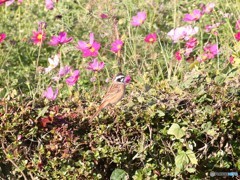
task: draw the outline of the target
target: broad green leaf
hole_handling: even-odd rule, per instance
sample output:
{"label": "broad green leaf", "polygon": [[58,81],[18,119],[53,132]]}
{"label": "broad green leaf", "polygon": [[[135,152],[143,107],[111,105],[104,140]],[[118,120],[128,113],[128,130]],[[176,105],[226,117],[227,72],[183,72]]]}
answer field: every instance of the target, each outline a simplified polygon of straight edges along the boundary
{"label": "broad green leaf", "polygon": [[175,171],[175,175],[177,175],[183,168],[183,167],[189,163],[189,158],[187,156],[186,152],[182,151],[181,150],[175,158],[175,167],[176,165]]}
{"label": "broad green leaf", "polygon": [[191,163],[194,164],[198,164],[198,161],[197,160],[194,152],[190,150],[187,150],[186,153],[188,157],[189,158]]}
{"label": "broad green leaf", "polygon": [[128,175],[124,170],[120,169],[116,168],[118,169],[115,169],[112,173],[110,177],[110,180],[127,180],[128,179]]}
{"label": "broad green leaf", "polygon": [[171,127],[169,129],[167,133],[171,135],[173,135],[178,139],[182,138],[185,134],[185,131],[182,129],[181,129],[179,125],[175,123],[173,123]]}

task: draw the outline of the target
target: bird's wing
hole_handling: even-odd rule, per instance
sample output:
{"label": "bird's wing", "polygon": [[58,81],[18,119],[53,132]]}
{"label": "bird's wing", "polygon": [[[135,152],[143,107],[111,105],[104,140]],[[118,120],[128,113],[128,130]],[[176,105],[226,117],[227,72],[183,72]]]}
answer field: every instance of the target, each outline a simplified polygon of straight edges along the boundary
{"label": "bird's wing", "polygon": [[116,96],[120,91],[121,93],[121,86],[120,88],[119,84],[117,84],[113,83],[109,88],[106,94],[103,98],[102,102],[107,101],[105,100],[111,99]]}

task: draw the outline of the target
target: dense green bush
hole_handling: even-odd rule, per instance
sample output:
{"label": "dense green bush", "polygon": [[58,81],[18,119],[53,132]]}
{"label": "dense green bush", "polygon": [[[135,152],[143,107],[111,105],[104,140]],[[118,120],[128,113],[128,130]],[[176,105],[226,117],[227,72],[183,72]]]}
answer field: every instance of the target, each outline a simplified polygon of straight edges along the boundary
{"label": "dense green bush", "polygon": [[[192,23],[200,28],[197,35],[198,44],[189,58],[182,57],[180,61],[175,60],[175,51],[183,50],[184,42],[173,43],[167,34],[171,29],[188,24],[182,21],[183,15],[201,7],[200,1],[167,1],[163,0],[153,1],[102,1],[68,0],[56,3],[54,10],[47,10],[42,1],[23,0],[22,4],[15,2],[8,7],[0,6],[1,32],[7,33],[7,38],[0,45],[0,144],[0,178],[5,179],[134,179],[201,179],[210,177],[210,172],[236,172],[240,170],[240,97],[239,42],[233,37],[236,32],[235,25],[239,15],[238,2],[226,1],[217,2],[213,12],[205,15],[198,21]],[[92,124],[88,120],[94,114],[109,84],[107,81],[120,70],[132,77],[131,83],[126,86],[126,93],[121,102],[102,111]],[[80,77],[75,86],[67,86],[64,81],[54,82],[51,78],[57,73],[55,69],[48,74],[43,73],[43,68],[48,66],[46,59],[61,52],[61,63],[80,70]],[[94,32],[95,38],[102,45],[97,59],[106,63],[104,69],[96,73],[85,69],[92,58],[83,58],[81,53],[75,48],[78,40],[88,40],[90,32]],[[39,20],[47,23],[47,40],[40,46],[33,45],[31,41],[32,32],[37,30]],[[220,51],[213,59],[200,62],[196,59],[203,51],[203,47],[209,42],[218,44]],[[48,46],[51,37],[62,31],[66,31],[74,39],[71,43],[57,47]],[[139,11],[147,11],[147,19],[141,27],[132,27],[130,21]],[[50,85],[60,90],[56,100],[50,101],[42,96],[44,90]],[[117,37],[117,33],[124,42],[121,54],[115,54],[110,51],[110,45]],[[144,36],[157,31],[158,41],[152,44],[144,43]],[[204,31],[204,26],[219,22],[223,23],[209,33]],[[99,18],[102,13],[109,15],[107,19]],[[229,62],[229,55],[234,56],[234,63]],[[92,83],[91,78],[96,78]]]}

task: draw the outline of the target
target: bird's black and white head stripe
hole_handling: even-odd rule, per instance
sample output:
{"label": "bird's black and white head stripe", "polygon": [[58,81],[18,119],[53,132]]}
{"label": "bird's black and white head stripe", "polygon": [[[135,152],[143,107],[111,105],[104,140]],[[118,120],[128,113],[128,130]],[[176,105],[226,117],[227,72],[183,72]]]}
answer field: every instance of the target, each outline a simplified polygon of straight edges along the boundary
{"label": "bird's black and white head stripe", "polygon": [[120,82],[124,83],[125,77],[122,73],[120,73],[115,77],[114,81],[116,82]]}

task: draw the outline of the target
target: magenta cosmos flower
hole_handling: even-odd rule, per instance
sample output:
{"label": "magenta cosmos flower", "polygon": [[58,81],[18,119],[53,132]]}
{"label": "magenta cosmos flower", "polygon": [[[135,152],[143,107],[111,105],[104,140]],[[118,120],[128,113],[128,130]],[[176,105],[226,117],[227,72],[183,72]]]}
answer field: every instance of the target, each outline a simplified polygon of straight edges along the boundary
{"label": "magenta cosmos flower", "polygon": [[138,12],[137,15],[132,17],[132,21],[131,22],[132,26],[139,26],[143,24],[146,19],[147,16],[146,12]]}
{"label": "magenta cosmos flower", "polygon": [[124,80],[124,83],[129,84],[131,82],[131,78],[130,75],[127,75]]}
{"label": "magenta cosmos flower", "polygon": [[54,93],[52,87],[48,87],[46,91],[44,91],[43,96],[44,97],[48,99],[49,100],[55,100],[58,94],[58,89],[54,90],[56,91]]}
{"label": "magenta cosmos flower", "polygon": [[60,45],[68,43],[72,41],[72,37],[67,38],[67,33],[65,32],[60,32],[58,36],[52,36],[51,38],[51,42],[50,40],[49,45],[54,46],[58,46],[60,43]]}
{"label": "magenta cosmos flower", "polygon": [[204,54],[206,55],[207,59],[212,59],[219,53],[218,46],[217,44],[207,44],[204,48]]}
{"label": "magenta cosmos flower", "polygon": [[234,35],[236,40],[239,41],[240,41],[240,32],[238,32]]}
{"label": "magenta cosmos flower", "polygon": [[92,62],[89,63],[87,69],[90,70],[95,71],[99,71],[103,69],[105,65],[104,62],[99,62],[96,57]]}
{"label": "magenta cosmos flower", "polygon": [[83,57],[91,57],[89,56],[96,57],[98,54],[98,50],[99,50],[101,46],[100,43],[99,43],[95,41],[94,40],[94,33],[90,33],[90,38],[89,43],[88,43],[84,41],[78,41],[77,49],[78,49],[83,53]]}
{"label": "magenta cosmos flower", "polygon": [[145,37],[144,41],[148,43],[154,43],[157,39],[157,34],[155,33],[151,33],[153,34],[149,34]]}
{"label": "magenta cosmos flower", "polygon": [[31,39],[34,44],[39,45],[46,39],[46,35],[45,32],[41,31],[34,31],[32,36]]}
{"label": "magenta cosmos flower", "polygon": [[0,0],[0,6],[4,4],[4,3],[8,1],[6,0]]}
{"label": "magenta cosmos flower", "polygon": [[118,53],[121,49],[123,45],[123,41],[122,41],[119,39],[118,39],[112,43],[111,46],[111,51],[115,53]]}
{"label": "magenta cosmos flower", "polygon": [[6,36],[6,34],[4,33],[0,33],[0,43],[1,43],[5,40]]}
{"label": "magenta cosmos flower", "polygon": [[66,83],[70,86],[72,86],[78,81],[80,72],[79,70],[74,70],[74,71],[71,76],[66,79]]}
{"label": "magenta cosmos flower", "polygon": [[45,0],[45,5],[46,9],[51,10],[55,9],[54,8],[54,2],[51,0]]}
{"label": "magenta cosmos flower", "polygon": [[183,17],[183,21],[188,22],[196,21],[200,19],[202,15],[202,14],[201,10],[197,9],[193,10],[194,11],[190,14],[185,14],[184,19]]}
{"label": "magenta cosmos flower", "polygon": [[179,50],[175,52],[174,56],[177,61],[181,61],[182,59],[182,57],[181,50]]}

